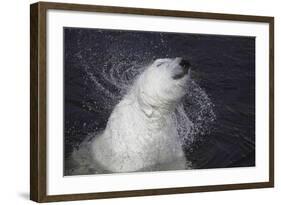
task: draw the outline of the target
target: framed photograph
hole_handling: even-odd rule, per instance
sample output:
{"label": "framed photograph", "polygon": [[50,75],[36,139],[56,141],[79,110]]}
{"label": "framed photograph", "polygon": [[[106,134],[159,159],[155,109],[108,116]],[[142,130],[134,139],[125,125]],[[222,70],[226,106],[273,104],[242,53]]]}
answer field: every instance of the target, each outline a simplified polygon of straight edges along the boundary
{"label": "framed photograph", "polygon": [[31,94],[30,115],[31,120],[30,157],[30,199],[39,202],[44,202],[169,194],[274,187],[274,17],[163,10],[40,2],[30,5],[30,49],[31,75],[30,90]]}

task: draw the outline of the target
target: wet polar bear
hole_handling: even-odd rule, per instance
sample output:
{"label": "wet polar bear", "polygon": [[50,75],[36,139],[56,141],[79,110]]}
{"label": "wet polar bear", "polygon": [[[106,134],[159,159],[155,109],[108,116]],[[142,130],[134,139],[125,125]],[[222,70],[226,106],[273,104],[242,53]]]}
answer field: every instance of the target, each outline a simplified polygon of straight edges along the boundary
{"label": "wet polar bear", "polygon": [[187,82],[190,78],[190,65],[188,61],[181,58],[175,58],[173,59],[157,59],[140,74],[129,91],[115,107],[108,120],[106,128],[103,132],[92,140],[90,147],[93,166],[104,172],[122,172],[164,170],[177,170],[186,168],[186,161],[175,123],[172,118],[172,114],[180,100],[186,93]]}

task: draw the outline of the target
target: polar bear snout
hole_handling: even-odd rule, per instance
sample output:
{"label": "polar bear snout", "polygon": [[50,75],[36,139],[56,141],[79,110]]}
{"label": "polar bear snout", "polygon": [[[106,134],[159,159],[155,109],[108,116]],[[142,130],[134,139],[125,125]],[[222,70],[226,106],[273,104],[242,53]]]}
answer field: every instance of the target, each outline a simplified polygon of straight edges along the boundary
{"label": "polar bear snout", "polygon": [[188,71],[190,67],[190,62],[188,60],[182,59],[179,64],[183,69]]}
{"label": "polar bear snout", "polygon": [[176,69],[178,69],[174,76],[173,75],[173,79],[179,79],[183,77],[187,74],[188,74],[188,72],[191,66],[189,61],[185,59],[180,59],[179,63],[179,67]]}

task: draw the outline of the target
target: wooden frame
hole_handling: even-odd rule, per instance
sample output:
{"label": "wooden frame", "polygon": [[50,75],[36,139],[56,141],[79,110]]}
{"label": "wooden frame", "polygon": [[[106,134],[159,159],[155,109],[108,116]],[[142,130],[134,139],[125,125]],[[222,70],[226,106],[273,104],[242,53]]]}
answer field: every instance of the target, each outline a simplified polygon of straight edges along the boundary
{"label": "wooden frame", "polygon": [[[138,196],[168,194],[216,191],[229,190],[274,187],[274,17],[255,16],[209,13],[180,11],[148,9],[111,7],[88,5],[54,3],[40,2],[31,5],[30,10],[30,74],[31,78],[30,91],[30,119],[30,162],[30,199],[34,201],[41,202],[94,199],[105,198]],[[269,67],[270,69],[269,80],[270,84],[269,93],[269,100],[270,120],[269,125],[270,129],[269,138],[269,151],[269,182],[236,184],[175,188],[140,190],[123,191],[111,192],[95,193],[62,195],[47,195],[46,190],[47,183],[46,182],[47,169],[46,164],[46,135],[47,131],[46,126],[46,100],[47,96],[46,75],[46,11],[49,9],[84,11],[89,12],[93,11],[98,12],[149,15],[163,16],[186,17],[205,19],[230,20],[239,21],[264,22],[269,24],[270,44],[270,63]]]}

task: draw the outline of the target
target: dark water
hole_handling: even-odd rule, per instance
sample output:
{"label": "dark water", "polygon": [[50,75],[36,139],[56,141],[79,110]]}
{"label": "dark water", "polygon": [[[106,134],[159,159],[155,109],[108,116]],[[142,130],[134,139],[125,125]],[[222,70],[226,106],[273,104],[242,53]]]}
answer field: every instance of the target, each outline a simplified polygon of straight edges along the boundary
{"label": "dark water", "polygon": [[[64,155],[67,160],[73,150],[91,133],[101,131],[105,128],[107,120],[112,110],[126,92],[136,76],[142,71],[143,67],[158,58],[167,58],[182,57],[190,60],[193,68],[192,76],[197,87],[193,87],[200,90],[185,98],[183,103],[186,114],[191,120],[197,123],[202,132],[196,132],[192,138],[186,140],[190,142],[185,148],[187,158],[192,162],[192,168],[216,168],[254,166],[255,162],[255,38],[234,36],[210,35],[145,32],[119,31],[94,29],[64,28],[64,130]],[[65,174],[69,173],[70,166],[65,163]]]}

